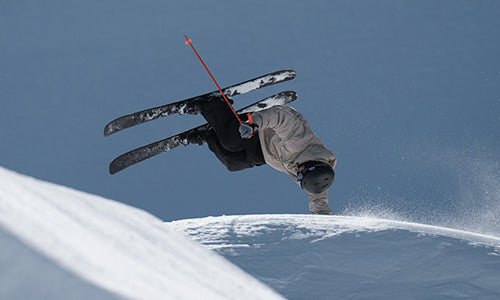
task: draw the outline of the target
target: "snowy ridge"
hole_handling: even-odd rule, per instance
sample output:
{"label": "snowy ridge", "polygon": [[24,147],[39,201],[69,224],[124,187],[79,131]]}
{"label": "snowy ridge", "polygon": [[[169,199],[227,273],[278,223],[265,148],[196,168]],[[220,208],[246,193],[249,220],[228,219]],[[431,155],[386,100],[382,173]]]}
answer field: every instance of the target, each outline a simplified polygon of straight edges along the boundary
{"label": "snowy ridge", "polygon": [[[500,299],[500,238],[440,227],[362,217],[299,215],[257,215],[210,217],[165,223],[146,212],[109,200],[31,178],[0,168],[0,240],[3,248],[0,254],[0,299],[38,298],[57,299],[282,299],[273,289],[289,299],[440,299],[445,298]],[[215,252],[210,251],[188,239],[180,231]]]}
{"label": "snowy ridge", "polygon": [[[104,298],[160,299],[280,299],[279,295],[218,255],[203,248],[182,235],[167,228],[162,221],[143,211],[106,199],[28,177],[0,168],[0,236],[3,248],[0,260],[0,295],[1,299],[16,299],[29,298],[31,289],[38,285],[41,292],[36,296],[51,295],[61,299],[85,298],[84,294],[96,294]],[[72,276],[80,289],[75,290],[64,284],[66,276]],[[25,274],[40,274],[31,281],[25,281]],[[32,265],[25,266],[25,261],[37,261]],[[53,278],[44,278],[44,274],[52,274]]]}
{"label": "snowy ridge", "polygon": [[193,239],[218,252],[249,273],[267,284],[289,299],[434,299],[449,298],[500,299],[500,238],[434,226],[361,217],[294,215],[249,215],[215,217],[171,222],[166,225],[184,232]]}
{"label": "snowy ridge", "polygon": [[[418,233],[444,236],[463,240],[472,245],[478,245],[491,246],[500,252],[500,238],[492,236],[463,231],[454,229],[422,224],[362,217],[336,216],[294,215],[281,215],[253,215],[210,217],[199,219],[193,219],[170,222],[169,226],[185,232],[208,247],[214,249],[228,247],[221,239],[229,230],[227,224],[232,224],[231,230],[238,235],[246,235],[255,236],[260,234],[264,230],[272,230],[276,229],[282,232],[290,232],[283,235],[290,239],[300,239],[312,237],[317,237],[313,242],[347,233],[364,232],[375,232],[387,230],[405,230]],[[302,232],[307,230],[307,234]]]}

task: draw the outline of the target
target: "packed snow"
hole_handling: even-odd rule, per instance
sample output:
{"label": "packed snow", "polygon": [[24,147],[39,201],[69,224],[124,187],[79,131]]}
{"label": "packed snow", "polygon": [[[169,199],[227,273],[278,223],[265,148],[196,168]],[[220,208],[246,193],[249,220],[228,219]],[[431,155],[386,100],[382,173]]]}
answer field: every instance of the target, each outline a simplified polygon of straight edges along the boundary
{"label": "packed snow", "polygon": [[500,238],[440,227],[363,217],[296,215],[257,215],[212,217],[174,221],[166,223],[141,210],[113,201],[28,177],[0,168],[0,239],[2,247],[0,254],[0,299],[114,299],[119,298],[142,299],[279,299],[283,296],[290,299],[440,299],[445,298],[500,299]]}
{"label": "packed snow", "polygon": [[166,227],[162,221],[141,210],[106,199],[28,177],[0,168],[0,238],[2,247],[0,258],[0,299],[108,299],[119,298],[142,299],[281,299],[279,295],[220,256],[191,241],[186,237]]}
{"label": "packed snow", "polygon": [[289,299],[500,299],[500,238],[434,226],[361,217],[294,215],[250,215],[246,216],[227,216],[175,221],[167,226],[183,231],[197,241],[218,252]]}

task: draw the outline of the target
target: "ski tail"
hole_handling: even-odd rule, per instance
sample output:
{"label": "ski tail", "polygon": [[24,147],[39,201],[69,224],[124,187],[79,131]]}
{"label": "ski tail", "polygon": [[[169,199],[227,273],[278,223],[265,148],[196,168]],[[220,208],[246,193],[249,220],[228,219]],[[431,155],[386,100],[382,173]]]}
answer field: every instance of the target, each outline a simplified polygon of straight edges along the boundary
{"label": "ski tail", "polygon": [[[107,124],[104,129],[104,136],[108,136],[125,129],[176,113],[183,114],[199,114],[195,107],[189,104],[196,101],[202,100],[220,93],[218,90],[205,94],[180,101],[140,111],[123,116],[116,119]],[[223,93],[227,96],[230,97],[250,92],[257,89],[294,79],[296,76],[296,72],[292,70],[281,70],[251,79],[222,89]]]}
{"label": "ski tail", "polygon": [[[210,124],[205,124],[170,137],[144,146],[130,151],[114,159],[109,166],[109,173],[114,174],[133,165],[164,152],[171,150],[181,145],[199,144],[200,145],[206,142],[206,137],[211,129]],[[240,114],[258,111],[277,105],[283,105],[295,101],[297,98],[297,93],[294,91],[286,91],[271,96],[252,104],[237,111]]]}
{"label": "ski tail", "polygon": [[208,124],[204,124],[195,128],[159,141],[138,148],[121,155],[112,161],[109,166],[109,170],[110,174],[114,174],[122,170],[161,153],[168,151],[181,145],[187,146],[196,142],[192,142],[197,140],[200,145],[206,141],[203,135],[207,133],[211,128]]}

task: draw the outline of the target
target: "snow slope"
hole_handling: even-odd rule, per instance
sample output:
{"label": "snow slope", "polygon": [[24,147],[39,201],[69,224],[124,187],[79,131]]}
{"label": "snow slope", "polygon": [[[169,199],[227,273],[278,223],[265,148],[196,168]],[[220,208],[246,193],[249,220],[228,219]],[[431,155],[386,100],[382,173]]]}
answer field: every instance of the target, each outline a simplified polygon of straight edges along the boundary
{"label": "snow slope", "polygon": [[108,299],[112,298],[159,299],[280,299],[279,295],[220,256],[203,248],[182,235],[166,227],[162,221],[143,211],[103,198],[34,179],[0,168],[0,299]]}
{"label": "snow slope", "polygon": [[[282,298],[268,287],[291,299],[500,299],[500,238],[433,226],[361,217],[294,215],[258,215],[210,217],[165,223],[145,212],[113,201],[34,179],[0,168],[0,299],[108,299],[121,298],[144,299],[269,299]],[[184,232],[205,248],[188,239],[179,232]]]}
{"label": "snow slope", "polygon": [[433,226],[369,218],[351,217],[299,215],[251,215],[247,216],[228,216],[176,221],[166,225],[184,232],[210,249],[214,249],[247,272],[264,282],[286,297],[292,299],[500,299],[500,238]]}

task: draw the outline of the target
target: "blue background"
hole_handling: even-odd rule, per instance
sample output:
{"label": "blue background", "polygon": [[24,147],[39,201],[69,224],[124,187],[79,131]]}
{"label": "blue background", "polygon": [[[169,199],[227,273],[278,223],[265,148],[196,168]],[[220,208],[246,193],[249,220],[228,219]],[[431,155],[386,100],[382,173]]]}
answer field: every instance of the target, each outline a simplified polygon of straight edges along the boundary
{"label": "blue background", "polygon": [[117,155],[203,123],[201,116],[171,116],[104,138],[102,131],[106,123],[121,115],[212,91],[215,87],[183,38],[187,34],[222,87],[280,69],[295,69],[298,75],[295,80],[235,98],[237,108],[280,91],[296,90],[300,97],[293,105],[307,118],[318,136],[338,157],[337,178],[330,192],[331,207],[338,214],[368,214],[442,225],[500,235],[499,149],[500,53],[500,1],[490,1],[110,1],[10,1],[0,0],[0,98],[2,109],[0,121],[0,164],[18,172],[113,199],[144,209],[165,221],[221,214],[308,213],[308,201],[305,193],[285,175],[267,166],[236,173],[228,172],[205,146],[182,147],[158,156],[112,176],[107,173],[108,163]]}

